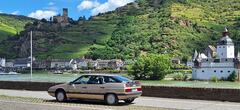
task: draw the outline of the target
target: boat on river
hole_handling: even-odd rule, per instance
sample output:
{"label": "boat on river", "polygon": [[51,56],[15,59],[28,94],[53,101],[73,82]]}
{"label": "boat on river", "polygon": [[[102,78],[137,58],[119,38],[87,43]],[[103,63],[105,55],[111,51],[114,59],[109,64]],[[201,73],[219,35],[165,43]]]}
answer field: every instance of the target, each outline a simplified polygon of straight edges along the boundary
{"label": "boat on river", "polygon": [[17,75],[21,73],[13,72],[0,72],[0,75]]}

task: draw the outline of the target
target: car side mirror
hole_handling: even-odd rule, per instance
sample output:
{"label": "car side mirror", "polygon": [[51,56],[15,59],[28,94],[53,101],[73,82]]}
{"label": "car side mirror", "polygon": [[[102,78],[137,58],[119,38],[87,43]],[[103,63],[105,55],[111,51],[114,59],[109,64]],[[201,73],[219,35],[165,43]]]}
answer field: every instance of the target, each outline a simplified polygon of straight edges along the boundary
{"label": "car side mirror", "polygon": [[73,82],[69,82],[68,85],[73,85],[74,83]]}

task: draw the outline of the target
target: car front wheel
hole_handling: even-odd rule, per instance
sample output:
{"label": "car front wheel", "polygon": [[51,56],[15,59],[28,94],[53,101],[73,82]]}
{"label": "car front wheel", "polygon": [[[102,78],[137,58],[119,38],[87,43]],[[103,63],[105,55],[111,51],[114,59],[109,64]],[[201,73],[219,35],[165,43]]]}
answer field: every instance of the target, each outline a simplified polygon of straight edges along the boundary
{"label": "car front wheel", "polygon": [[110,105],[114,105],[118,103],[119,100],[118,99],[116,95],[114,94],[108,94],[105,96],[105,100],[106,104]]}
{"label": "car front wheel", "polygon": [[133,102],[135,99],[134,98],[130,98],[125,100],[124,101],[124,102],[129,104]]}
{"label": "car front wheel", "polygon": [[59,102],[65,102],[67,99],[66,95],[64,91],[57,91],[56,94],[56,100]]}

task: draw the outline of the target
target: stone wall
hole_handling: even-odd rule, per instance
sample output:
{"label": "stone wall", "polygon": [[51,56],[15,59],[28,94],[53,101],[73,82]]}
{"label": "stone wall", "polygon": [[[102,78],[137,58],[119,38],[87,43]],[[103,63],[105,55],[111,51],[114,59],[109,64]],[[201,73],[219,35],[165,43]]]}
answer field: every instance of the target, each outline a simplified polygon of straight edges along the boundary
{"label": "stone wall", "polygon": [[41,82],[33,82],[17,81],[0,81],[0,89],[7,89],[20,90],[24,90],[39,91],[47,91],[49,87],[59,84],[61,83],[57,83]]}
{"label": "stone wall", "polygon": [[143,86],[143,96],[155,97],[170,98],[189,99],[209,100],[228,101],[236,102],[240,102],[240,89],[226,89],[208,88],[199,88],[181,87],[172,87],[154,86]]}
{"label": "stone wall", "polygon": [[[240,102],[240,89],[226,89],[206,88],[200,88],[180,87],[172,87],[154,86],[142,86],[143,94],[142,96],[154,97],[171,98],[190,99],[209,100],[228,101],[236,102]],[[22,90],[41,91],[47,91],[49,87],[54,86],[52,85],[61,84],[59,83],[39,82],[34,82],[14,81],[0,81],[0,89],[7,89]]]}

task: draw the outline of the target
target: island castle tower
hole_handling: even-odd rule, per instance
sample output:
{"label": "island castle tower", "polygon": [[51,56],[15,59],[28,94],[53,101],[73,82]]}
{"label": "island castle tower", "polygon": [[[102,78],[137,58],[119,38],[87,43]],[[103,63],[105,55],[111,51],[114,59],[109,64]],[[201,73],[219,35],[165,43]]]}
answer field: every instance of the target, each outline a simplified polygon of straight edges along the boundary
{"label": "island castle tower", "polygon": [[218,40],[216,52],[217,53],[216,57],[212,57],[211,53],[206,53],[209,55],[195,51],[194,55],[193,56],[193,60],[192,60],[194,64],[192,68],[192,77],[193,79],[202,80],[211,80],[212,77],[216,77],[219,79],[224,79],[226,80],[231,74],[235,72],[238,76],[238,80],[239,80],[240,72],[240,55],[239,53],[236,57],[235,54],[235,49],[233,40],[229,37],[229,32],[227,28],[225,28],[225,29],[222,34],[223,34],[219,41]]}

